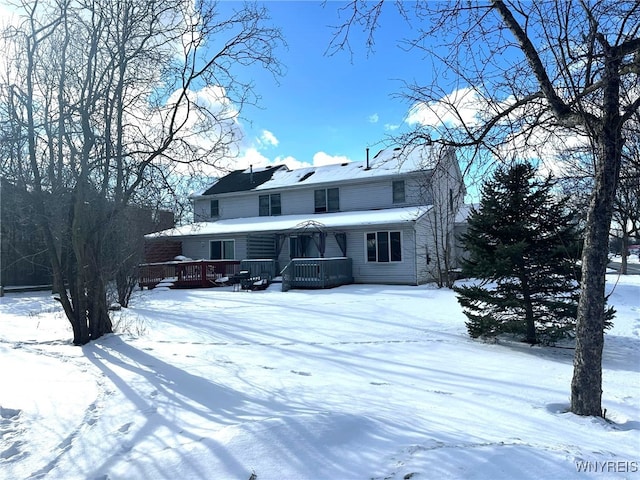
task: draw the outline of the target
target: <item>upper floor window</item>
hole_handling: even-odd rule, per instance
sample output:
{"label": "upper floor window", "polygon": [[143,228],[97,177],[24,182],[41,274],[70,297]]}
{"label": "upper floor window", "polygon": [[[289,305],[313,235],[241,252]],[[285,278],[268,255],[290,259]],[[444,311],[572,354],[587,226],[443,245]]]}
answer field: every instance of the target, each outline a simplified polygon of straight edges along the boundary
{"label": "upper floor window", "polygon": [[219,216],[219,201],[216,199],[210,201],[210,217],[214,218]]}
{"label": "upper floor window", "polygon": [[403,203],[406,201],[405,190],[405,180],[400,180],[398,181],[393,181],[392,185],[393,195],[393,204],[399,203]]}
{"label": "upper floor window", "polygon": [[391,262],[398,262],[402,261],[402,251],[401,232],[397,231],[382,231],[378,232],[366,233],[367,262],[380,262],[384,263]]}
{"label": "upper floor window", "polygon": [[335,212],[339,211],[339,188],[329,188],[327,189],[323,189],[315,190],[314,195],[315,211],[316,213],[327,212]]}
{"label": "upper floor window", "polygon": [[280,194],[272,194],[268,195],[259,195],[259,216],[264,216],[281,215],[281,199]]}
{"label": "upper floor window", "polygon": [[235,240],[216,240],[210,242],[210,259],[215,260],[235,260]]}

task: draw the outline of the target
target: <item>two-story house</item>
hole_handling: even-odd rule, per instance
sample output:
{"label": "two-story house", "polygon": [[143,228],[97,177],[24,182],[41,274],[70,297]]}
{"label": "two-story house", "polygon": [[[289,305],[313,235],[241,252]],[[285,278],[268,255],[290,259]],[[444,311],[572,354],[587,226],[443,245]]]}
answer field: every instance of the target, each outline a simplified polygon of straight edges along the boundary
{"label": "two-story house", "polygon": [[444,254],[449,255],[447,269],[454,266],[456,253],[453,238],[454,223],[465,193],[461,172],[453,149],[436,146],[428,146],[405,151],[400,148],[383,150],[365,161],[291,170],[283,165],[234,171],[221,178],[205,190],[192,196],[195,223],[146,236],[148,241],[168,239],[182,243],[182,255],[195,259],[228,260],[275,259],[279,272],[295,259],[349,259],[352,279],[358,283],[419,284],[431,281],[443,266]]}

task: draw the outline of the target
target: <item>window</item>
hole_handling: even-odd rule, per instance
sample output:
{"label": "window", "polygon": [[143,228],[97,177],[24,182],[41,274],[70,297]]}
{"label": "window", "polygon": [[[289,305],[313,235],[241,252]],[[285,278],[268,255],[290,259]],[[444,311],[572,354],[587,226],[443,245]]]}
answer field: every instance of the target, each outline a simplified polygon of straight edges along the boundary
{"label": "window", "polygon": [[235,260],[235,240],[220,240],[218,241],[210,241],[210,258],[213,260]]}
{"label": "window", "polygon": [[405,194],[405,183],[404,179],[399,181],[393,181],[392,185],[393,195],[393,203],[403,203],[406,201]]}
{"label": "window", "polygon": [[271,196],[270,194],[271,210],[271,215],[280,215],[281,213],[281,199],[280,194],[272,194]]}
{"label": "window", "polygon": [[214,218],[219,216],[219,201],[217,200],[211,200],[210,203],[210,217]]}
{"label": "window", "polygon": [[383,232],[367,233],[366,236],[367,261],[384,263],[393,262],[398,262],[402,261],[402,256],[401,233],[397,231],[393,232],[381,231]]}
{"label": "window", "polygon": [[315,190],[314,195],[315,211],[316,213],[329,212],[334,212],[339,211],[339,188],[330,188],[328,189],[323,189]]}
{"label": "window", "polygon": [[281,214],[281,199],[280,194],[272,194],[268,195],[259,195],[259,216],[272,216]]}

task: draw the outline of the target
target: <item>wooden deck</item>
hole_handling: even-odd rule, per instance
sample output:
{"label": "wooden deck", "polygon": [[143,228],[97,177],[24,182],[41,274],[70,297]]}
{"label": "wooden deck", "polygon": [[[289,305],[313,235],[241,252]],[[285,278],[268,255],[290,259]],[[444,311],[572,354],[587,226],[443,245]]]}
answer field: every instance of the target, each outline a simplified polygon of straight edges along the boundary
{"label": "wooden deck", "polygon": [[277,261],[273,259],[245,259],[240,262],[240,271],[248,271],[250,277],[259,277],[264,278],[271,282],[274,278],[278,276],[277,265]]}
{"label": "wooden deck", "polygon": [[[153,288],[162,283],[174,288],[202,288],[222,285],[223,279],[225,284],[230,284],[242,277],[253,281],[257,279],[264,280],[269,284],[278,277],[277,262],[272,259],[253,259],[240,261],[218,260],[176,261],[157,263],[146,263],[138,266],[139,287]],[[287,291],[293,288],[310,289],[330,288],[342,285],[353,283],[352,260],[346,257],[334,258],[297,258],[290,261],[280,274],[282,281],[282,290]]]}
{"label": "wooden deck", "polygon": [[305,288],[309,289],[330,288],[342,285],[353,283],[352,266],[352,262],[351,258],[345,257],[338,257],[334,258],[304,258],[292,259],[282,272],[282,291],[287,291],[293,288]]}
{"label": "wooden deck", "polygon": [[161,281],[166,281],[171,284],[172,288],[196,288],[211,287],[216,285],[216,281],[224,277],[228,278],[240,272],[240,261],[220,260],[200,260],[196,261],[175,261],[159,263],[152,263],[142,264],[138,266],[139,287],[155,288]]}

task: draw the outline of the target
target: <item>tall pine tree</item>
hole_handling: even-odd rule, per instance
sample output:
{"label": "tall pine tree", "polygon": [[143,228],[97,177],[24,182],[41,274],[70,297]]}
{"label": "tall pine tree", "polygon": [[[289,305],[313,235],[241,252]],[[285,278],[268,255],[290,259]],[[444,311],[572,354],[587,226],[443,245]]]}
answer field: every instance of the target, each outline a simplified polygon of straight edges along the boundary
{"label": "tall pine tree", "polygon": [[519,163],[507,168],[499,169],[492,178],[483,185],[480,206],[471,212],[468,231],[461,238],[469,257],[463,264],[463,274],[480,280],[478,284],[455,287],[459,302],[468,318],[467,329],[472,337],[492,337],[505,333],[521,336],[524,341],[531,344],[553,342],[561,338],[572,336],[575,328],[579,287],[580,231],[565,199],[557,199],[552,192],[554,181],[550,176],[544,179],[537,178],[535,168],[529,163]]}

